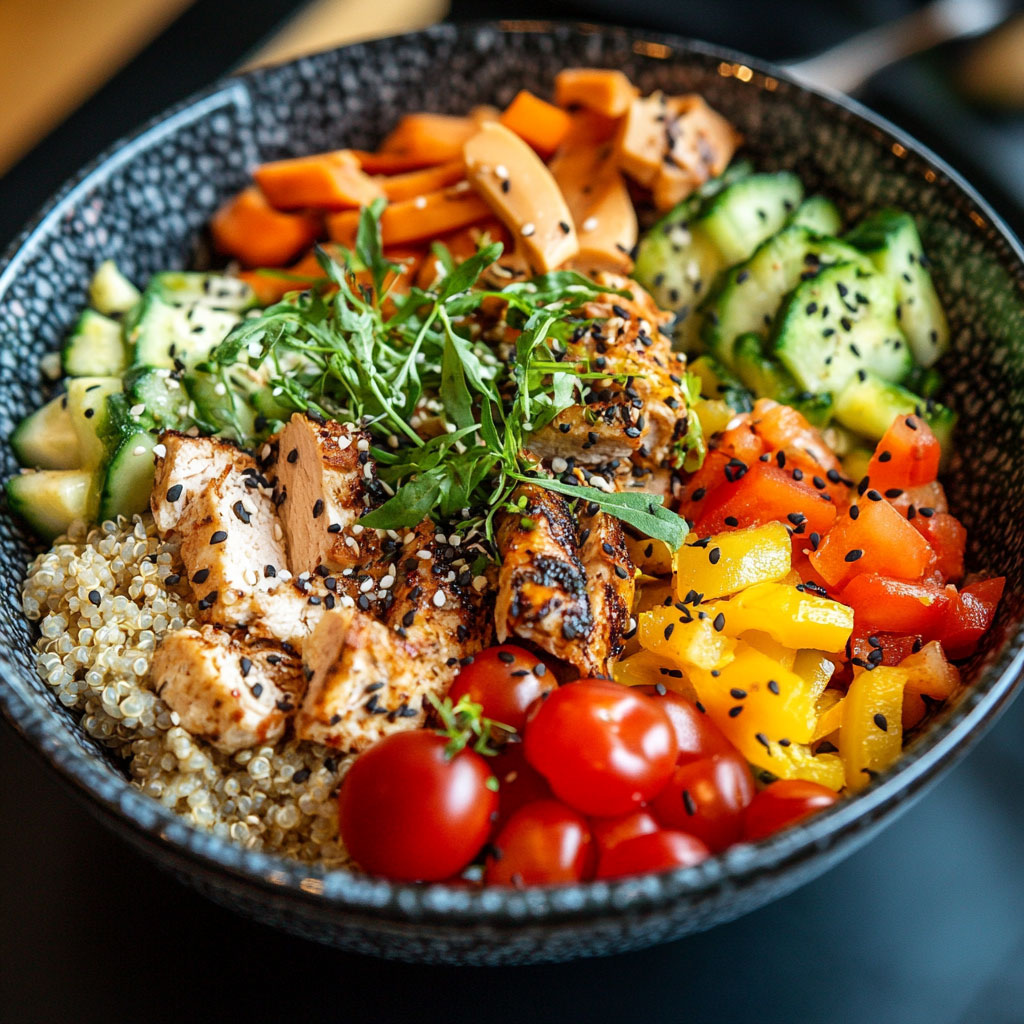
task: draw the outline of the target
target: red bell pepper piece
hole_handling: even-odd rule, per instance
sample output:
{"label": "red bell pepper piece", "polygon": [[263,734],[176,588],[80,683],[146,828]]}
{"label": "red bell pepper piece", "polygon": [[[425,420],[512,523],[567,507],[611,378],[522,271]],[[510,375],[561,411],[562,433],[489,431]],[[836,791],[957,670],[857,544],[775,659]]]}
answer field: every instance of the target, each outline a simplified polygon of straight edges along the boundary
{"label": "red bell pepper piece", "polygon": [[889,489],[904,489],[928,483],[937,479],[940,455],[940,444],[925,421],[915,415],[905,416],[897,416],[878,444],[869,464],[868,475],[872,487],[883,493]]}
{"label": "red bell pepper piece", "polygon": [[957,595],[955,588],[906,581],[875,574],[862,574],[850,581],[839,595],[840,602],[854,608],[855,616],[855,631],[866,636],[877,630],[912,635],[919,635],[929,639],[938,637],[942,631],[945,612]]}
{"label": "red bell pepper piece", "polygon": [[1005,584],[1005,577],[995,577],[966,586],[945,609],[938,638],[942,643],[948,657],[953,658],[967,657],[974,652],[981,637],[991,627]]}
{"label": "red bell pepper piece", "polygon": [[919,650],[925,641],[921,635],[905,635],[889,632],[856,629],[848,643],[848,651],[851,658],[856,658],[870,665],[898,666],[905,658]]}
{"label": "red bell pepper piece", "polygon": [[964,573],[964,555],[967,536],[966,528],[953,516],[947,513],[935,513],[931,516],[915,515],[911,522],[921,535],[928,541],[936,555],[936,569],[941,574],[943,582],[960,580]]}

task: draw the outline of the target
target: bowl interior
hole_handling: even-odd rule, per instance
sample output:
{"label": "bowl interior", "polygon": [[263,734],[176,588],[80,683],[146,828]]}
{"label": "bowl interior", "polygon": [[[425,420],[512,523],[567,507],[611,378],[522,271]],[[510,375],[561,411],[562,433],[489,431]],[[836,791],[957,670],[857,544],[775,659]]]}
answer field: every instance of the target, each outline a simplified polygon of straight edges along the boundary
{"label": "bowl interior", "polygon": [[[976,196],[960,187],[945,167],[896,133],[729,55],[693,44],[618,30],[519,26],[442,27],[407,37],[330,52],[236,79],[181,108],[120,146],[71,185],[22,239],[0,276],[0,438],[47,396],[39,357],[55,349],[86,299],[85,285],[99,261],[111,257],[136,281],[162,268],[188,265],[199,249],[204,222],[222,199],[243,185],[252,166],[262,160],[343,146],[371,147],[406,110],[427,109],[458,113],[477,103],[505,104],[521,87],[548,94],[556,71],[569,64],[621,67],[643,90],[698,91],[741,128],[749,155],[760,169],[793,169],[801,175],[809,192],[820,191],[837,201],[849,219],[884,204],[900,205],[916,216],[952,328],[953,350],[943,361],[948,401],[960,415],[955,457],[948,479],[951,503],[970,531],[969,565],[1008,576],[1007,592],[996,626],[969,667],[968,677],[979,683],[911,747],[900,770],[836,812],[743,860],[750,870],[810,844],[824,845],[863,809],[895,803],[912,765],[930,773],[964,734],[973,710],[997,707],[1011,686],[1004,673],[1018,651],[1024,572],[1024,484],[1013,466],[1024,428],[1024,275],[1020,254]],[[323,877],[319,871],[239,851],[194,831],[126,786],[123,768],[75,725],[73,713],[60,706],[33,669],[31,629],[20,613],[19,588],[34,548],[6,510],[0,517],[0,664],[6,677],[0,702],[28,738],[96,800],[172,845],[264,880],[276,872],[289,884]],[[373,907],[388,901],[394,888],[353,878],[304,889]],[[672,886],[645,888],[639,897],[653,900],[715,885],[724,869],[713,866],[680,874]],[[485,905],[469,895],[459,904],[469,913],[509,910],[510,899]],[[6,440],[0,446],[0,468],[6,476],[18,468]]]}

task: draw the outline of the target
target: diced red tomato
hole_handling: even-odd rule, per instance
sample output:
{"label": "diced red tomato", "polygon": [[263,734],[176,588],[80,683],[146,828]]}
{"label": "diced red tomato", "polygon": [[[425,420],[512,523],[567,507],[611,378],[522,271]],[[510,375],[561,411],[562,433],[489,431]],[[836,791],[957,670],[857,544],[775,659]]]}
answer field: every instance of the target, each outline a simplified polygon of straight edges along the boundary
{"label": "diced red tomato", "polygon": [[938,586],[896,579],[878,574],[865,573],[852,579],[840,593],[838,599],[855,610],[855,630],[865,635],[881,630],[931,638],[939,633],[945,612],[956,592],[955,588]]}
{"label": "diced red tomato", "polygon": [[902,635],[890,632],[856,630],[848,643],[848,649],[851,659],[858,659],[871,665],[898,666],[902,660],[921,648],[925,640],[919,635]]}
{"label": "diced red tomato", "polygon": [[748,467],[733,463],[733,470],[739,473],[739,479],[722,484],[706,499],[694,529],[699,536],[706,536],[732,528],[742,528],[777,521],[789,524],[800,537],[814,532],[825,534],[836,520],[836,507],[811,486],[794,478],[791,472],[781,469],[777,465],[756,462]]}
{"label": "diced red tomato", "polygon": [[914,415],[906,416],[897,416],[878,444],[869,464],[868,474],[871,486],[883,493],[889,489],[906,489],[935,481],[938,473],[940,454],[940,444],[926,422]]}
{"label": "diced red tomato", "polygon": [[726,482],[724,471],[731,457],[716,449],[708,453],[701,468],[694,473],[685,485],[678,507],[679,513],[691,523],[699,519],[710,495],[721,485]]}
{"label": "diced red tomato", "polygon": [[960,580],[964,573],[964,557],[967,535],[966,529],[957,518],[947,513],[935,513],[929,517],[917,514],[910,521],[917,530],[929,542],[936,556],[936,569],[944,582],[955,582]]}
{"label": "diced red tomato", "polygon": [[945,610],[938,638],[949,658],[962,658],[974,653],[981,636],[988,630],[994,619],[998,603],[1001,598],[1005,584],[1005,577],[996,577],[969,585],[951,600]]}
{"label": "diced red tomato", "polygon": [[873,500],[866,495],[864,499],[849,508],[849,512],[838,519],[835,526],[809,556],[812,565],[834,587],[840,587],[855,576],[865,573],[875,573],[915,581],[923,576],[933,558],[931,546],[889,503],[881,499]]}
{"label": "diced red tomato", "polygon": [[[943,513],[948,512],[948,504],[943,486],[937,480],[911,488],[903,488],[899,494],[892,493],[887,500],[904,515],[910,518],[917,515],[917,510],[922,508],[937,513]],[[910,513],[910,507],[914,507],[914,513]]]}

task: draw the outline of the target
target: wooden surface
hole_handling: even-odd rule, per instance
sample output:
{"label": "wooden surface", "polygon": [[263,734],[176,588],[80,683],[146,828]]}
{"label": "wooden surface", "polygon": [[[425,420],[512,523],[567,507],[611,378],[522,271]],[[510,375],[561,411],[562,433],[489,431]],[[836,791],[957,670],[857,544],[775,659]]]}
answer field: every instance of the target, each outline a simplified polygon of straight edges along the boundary
{"label": "wooden surface", "polygon": [[[0,40],[4,53],[0,65],[0,175],[88,97],[194,1],[190,0],[0,0]],[[441,19],[448,9],[448,0],[315,0],[286,23],[278,34],[252,57],[247,65],[271,63],[350,42],[419,28]]]}

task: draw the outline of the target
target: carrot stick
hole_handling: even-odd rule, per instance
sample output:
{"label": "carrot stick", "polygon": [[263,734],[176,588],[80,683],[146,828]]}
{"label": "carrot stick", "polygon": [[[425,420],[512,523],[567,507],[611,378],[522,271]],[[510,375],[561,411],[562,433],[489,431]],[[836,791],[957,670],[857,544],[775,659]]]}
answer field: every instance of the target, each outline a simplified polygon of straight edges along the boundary
{"label": "carrot stick", "polygon": [[455,184],[466,176],[462,159],[437,166],[378,179],[384,195],[392,202],[414,198]]}
{"label": "carrot stick", "polygon": [[544,158],[549,157],[563,141],[571,125],[570,116],[563,110],[543,100],[526,90],[521,90],[501,115],[499,122],[518,135]]}
{"label": "carrot stick", "polygon": [[621,71],[611,69],[571,68],[557,73],[555,81],[556,102],[563,107],[579,105],[610,117],[619,117],[626,113],[632,100],[638,91]]}
{"label": "carrot stick", "polygon": [[254,178],[271,205],[282,210],[309,208],[335,211],[367,205],[383,194],[380,185],[362,170],[357,159],[351,152],[342,150],[262,164],[254,172]]}
{"label": "carrot stick", "polygon": [[283,213],[271,207],[259,189],[251,185],[224,204],[213,216],[210,223],[214,244],[219,252],[234,257],[247,266],[265,266],[278,267],[286,264],[300,251],[309,247],[321,232],[320,219],[302,214]]}
{"label": "carrot stick", "polygon": [[380,148],[382,152],[420,159],[425,166],[451,161],[460,157],[463,144],[478,128],[471,118],[428,113],[416,113],[403,116],[395,129],[386,137]]}

